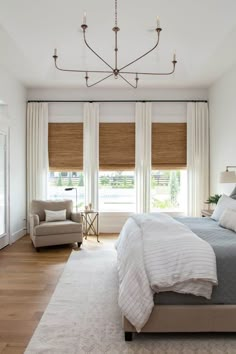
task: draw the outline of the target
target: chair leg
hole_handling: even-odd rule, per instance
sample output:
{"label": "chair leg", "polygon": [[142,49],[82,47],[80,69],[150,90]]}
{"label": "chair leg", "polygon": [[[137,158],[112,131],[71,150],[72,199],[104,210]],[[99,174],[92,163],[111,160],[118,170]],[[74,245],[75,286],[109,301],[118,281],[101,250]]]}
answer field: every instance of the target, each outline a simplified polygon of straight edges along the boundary
{"label": "chair leg", "polygon": [[77,242],[78,248],[80,248],[80,247],[82,243],[83,242]]}

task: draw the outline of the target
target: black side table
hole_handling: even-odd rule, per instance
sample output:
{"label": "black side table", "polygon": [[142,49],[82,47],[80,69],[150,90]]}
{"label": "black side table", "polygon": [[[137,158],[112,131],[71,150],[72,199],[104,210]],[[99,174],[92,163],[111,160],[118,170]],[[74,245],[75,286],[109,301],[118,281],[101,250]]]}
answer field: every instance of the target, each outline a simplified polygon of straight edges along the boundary
{"label": "black side table", "polygon": [[99,240],[99,212],[97,211],[87,210],[89,211],[82,211],[81,214],[83,218],[83,224],[84,228],[83,233],[86,240],[88,235],[95,235],[97,238],[97,242],[101,242]]}

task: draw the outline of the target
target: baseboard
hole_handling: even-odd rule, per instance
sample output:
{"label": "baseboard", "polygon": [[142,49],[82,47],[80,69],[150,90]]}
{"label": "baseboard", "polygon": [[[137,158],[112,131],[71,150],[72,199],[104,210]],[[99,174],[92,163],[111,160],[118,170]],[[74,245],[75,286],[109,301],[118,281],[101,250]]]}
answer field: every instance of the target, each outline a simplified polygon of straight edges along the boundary
{"label": "baseboard", "polygon": [[7,246],[8,244],[8,236],[4,236],[0,238],[0,249],[1,249]]}
{"label": "baseboard", "polygon": [[24,228],[22,229],[21,229],[17,231],[12,234],[11,233],[10,239],[10,243],[14,243],[15,242],[22,237],[26,235],[26,229]]}
{"label": "baseboard", "polygon": [[99,228],[99,232],[102,233],[112,234],[113,233],[120,233],[121,229],[122,229],[122,225],[115,225],[109,226],[101,225],[103,226]]}

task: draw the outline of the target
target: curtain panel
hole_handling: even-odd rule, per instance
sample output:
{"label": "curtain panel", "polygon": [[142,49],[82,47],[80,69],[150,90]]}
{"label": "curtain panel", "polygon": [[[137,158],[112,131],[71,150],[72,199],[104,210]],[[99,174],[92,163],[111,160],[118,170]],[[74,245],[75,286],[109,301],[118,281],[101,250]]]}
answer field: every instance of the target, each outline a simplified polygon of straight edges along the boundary
{"label": "curtain panel", "polygon": [[145,213],[150,211],[150,197],[151,175],[151,145],[152,137],[151,133],[152,129],[152,106],[150,102],[144,103],[139,102],[136,103],[135,124],[135,168],[136,190],[136,211],[139,213]]}
{"label": "curtain panel", "polygon": [[85,195],[85,206],[92,202],[92,205],[95,210],[98,209],[98,185],[99,163],[99,107],[98,103],[84,103],[83,134],[83,165],[84,173]]}
{"label": "curtain panel", "polygon": [[204,203],[209,196],[209,127],[208,104],[200,102],[196,103],[191,102],[187,104],[187,162],[188,184],[188,216],[200,216],[201,210],[204,206]]}
{"label": "curtain panel", "polygon": [[48,103],[28,103],[27,108],[27,217],[29,222],[29,217],[31,205],[31,201],[34,199],[40,199],[42,200],[47,198],[47,185],[48,163]]}

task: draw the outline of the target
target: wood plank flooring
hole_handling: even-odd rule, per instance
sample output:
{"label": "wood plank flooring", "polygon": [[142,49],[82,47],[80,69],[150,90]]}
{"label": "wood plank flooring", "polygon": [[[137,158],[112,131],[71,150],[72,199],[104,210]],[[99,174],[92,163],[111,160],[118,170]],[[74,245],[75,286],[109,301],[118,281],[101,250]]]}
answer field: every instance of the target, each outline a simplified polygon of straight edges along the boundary
{"label": "wood plank flooring", "polygon": [[74,245],[66,245],[44,248],[38,254],[34,249],[28,236],[25,236],[14,244],[6,247],[0,251],[0,354],[23,354],[26,347],[45,310]]}

